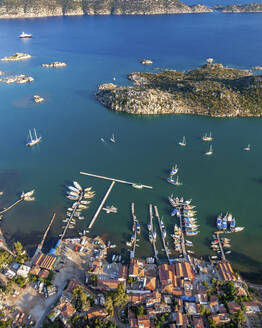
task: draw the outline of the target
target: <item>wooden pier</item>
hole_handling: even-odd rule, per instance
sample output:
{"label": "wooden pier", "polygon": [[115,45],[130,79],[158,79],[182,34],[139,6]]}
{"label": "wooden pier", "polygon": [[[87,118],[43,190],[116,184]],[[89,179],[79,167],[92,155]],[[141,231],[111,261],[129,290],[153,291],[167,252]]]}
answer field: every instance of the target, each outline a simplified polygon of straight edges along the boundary
{"label": "wooden pier", "polygon": [[[103,179],[112,181],[121,183],[131,185],[138,185],[134,182],[131,182],[123,180],[113,178],[102,176],[97,175],[89,173],[84,172],[80,172],[80,174],[93,177]],[[141,184],[141,188],[146,188],[151,189],[154,187],[150,186]]]}
{"label": "wooden pier", "polygon": [[88,227],[88,229],[91,229],[97,218],[99,214],[102,209],[102,208],[108,197],[115,183],[115,181],[113,180],[103,199],[102,200],[102,201],[99,206],[97,210]]}
{"label": "wooden pier", "polygon": [[165,238],[163,236],[162,232],[160,219],[157,206],[154,206],[154,208],[155,214],[158,220],[160,230],[162,239],[162,241],[165,251],[168,261],[170,260],[169,255],[169,251],[166,245]]}
{"label": "wooden pier", "polygon": [[47,227],[42,239],[37,248],[38,251],[41,252],[46,238],[49,231],[56,216],[56,213],[54,213]]}
{"label": "wooden pier", "polygon": [[180,238],[181,243],[181,247],[184,258],[184,259],[188,259],[188,257],[185,246],[185,242],[184,235],[183,226],[182,215],[180,215],[180,222],[181,236],[181,240]]}
{"label": "wooden pier", "polygon": [[221,253],[221,259],[224,261],[226,261],[226,257],[224,251],[220,238],[220,232],[215,232],[217,236],[219,246]]}
{"label": "wooden pier", "polygon": [[158,252],[156,248],[156,241],[153,237],[153,231],[154,233],[153,224],[153,211],[152,204],[149,204],[149,208],[150,224],[151,228],[152,240],[152,244],[154,252],[154,255],[157,263],[159,261],[158,256]]}
{"label": "wooden pier", "polygon": [[[137,220],[136,219],[134,207],[134,203],[132,201],[131,206],[131,211],[133,222],[133,226],[136,225]],[[137,239],[137,235],[136,226],[135,226],[133,246],[133,257],[135,257],[135,251],[137,244],[136,246]]]}
{"label": "wooden pier", "polygon": [[71,222],[73,218],[76,211],[77,211],[79,204],[80,206],[80,201],[82,200],[83,196],[82,194],[77,202],[76,201],[77,205],[74,207],[73,211],[72,211],[67,223],[62,234],[61,235],[60,240],[62,241],[64,237]]}
{"label": "wooden pier", "polygon": [[16,201],[16,202],[12,204],[8,207],[1,211],[0,214],[1,215],[5,213],[10,210],[25,199],[21,198],[20,199]]}

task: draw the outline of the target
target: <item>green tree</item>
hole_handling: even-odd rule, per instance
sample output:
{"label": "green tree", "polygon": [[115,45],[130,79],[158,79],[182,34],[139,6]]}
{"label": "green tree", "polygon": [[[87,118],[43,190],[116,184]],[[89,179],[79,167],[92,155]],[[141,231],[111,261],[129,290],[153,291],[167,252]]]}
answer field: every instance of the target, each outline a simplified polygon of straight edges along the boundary
{"label": "green tree", "polygon": [[9,320],[1,320],[0,323],[0,327],[3,328],[10,328],[12,324],[13,320],[11,319],[7,319]]}
{"label": "green tree", "polygon": [[145,306],[142,305],[138,306],[137,316],[138,315],[144,315],[145,311],[144,307]]}
{"label": "green tree", "polygon": [[4,264],[8,264],[11,263],[11,262],[13,258],[11,254],[6,251],[2,250],[0,252],[0,269]]}
{"label": "green tree", "polygon": [[123,284],[119,284],[117,290],[113,292],[113,296],[112,297],[114,305],[114,306],[118,307],[123,306],[127,303],[128,299],[128,297],[126,293],[125,292],[125,288]]}
{"label": "green tree", "polygon": [[114,310],[113,301],[111,296],[108,296],[105,303],[105,307],[109,315],[109,316],[113,316],[114,312]]}
{"label": "green tree", "polygon": [[85,307],[85,310],[87,310],[86,308],[88,304],[88,299],[87,295],[84,291],[84,290],[83,286],[77,286],[77,287],[73,289],[72,293],[74,300],[75,304],[75,308],[79,311],[83,310]]}
{"label": "green tree", "polygon": [[97,282],[98,278],[97,275],[90,275],[88,278],[89,283],[93,286],[96,287],[97,286]]}
{"label": "green tree", "polygon": [[208,286],[208,282],[207,281],[203,281],[202,283],[204,287],[207,287]]}

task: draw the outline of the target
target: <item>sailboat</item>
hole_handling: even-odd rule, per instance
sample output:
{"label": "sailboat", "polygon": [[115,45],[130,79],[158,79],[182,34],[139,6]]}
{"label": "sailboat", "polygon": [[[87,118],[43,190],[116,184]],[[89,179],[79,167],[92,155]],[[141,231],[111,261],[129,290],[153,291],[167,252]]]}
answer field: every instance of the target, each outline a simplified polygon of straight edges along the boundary
{"label": "sailboat", "polygon": [[202,138],[203,141],[212,141],[213,139],[212,134],[211,136],[211,131],[208,137],[207,133],[205,133],[205,134]]}
{"label": "sailboat", "polygon": [[113,133],[110,139],[111,142],[114,143],[115,143],[115,138]]}
{"label": "sailboat", "polygon": [[176,164],[174,168],[173,166],[170,172],[170,175],[174,175],[177,174],[178,170],[178,168]]}
{"label": "sailboat", "polygon": [[178,175],[174,184],[177,186],[181,186],[182,184],[183,183],[179,182],[179,177]]}
{"label": "sailboat", "polygon": [[207,155],[212,155],[213,153],[213,149],[211,144],[209,150],[209,151],[204,154]]}
{"label": "sailboat", "polygon": [[182,146],[186,146],[186,140],[185,136],[183,136],[183,140],[179,142],[179,145]]}
{"label": "sailboat", "polygon": [[29,137],[30,139],[26,145],[30,147],[31,147],[37,144],[41,141],[42,137],[38,137],[36,133],[36,129],[34,127],[34,139],[32,136],[31,130],[29,130]]}
{"label": "sailboat", "polygon": [[244,148],[243,149],[243,150],[248,151],[252,150],[251,149],[250,144],[248,144],[248,146]]}

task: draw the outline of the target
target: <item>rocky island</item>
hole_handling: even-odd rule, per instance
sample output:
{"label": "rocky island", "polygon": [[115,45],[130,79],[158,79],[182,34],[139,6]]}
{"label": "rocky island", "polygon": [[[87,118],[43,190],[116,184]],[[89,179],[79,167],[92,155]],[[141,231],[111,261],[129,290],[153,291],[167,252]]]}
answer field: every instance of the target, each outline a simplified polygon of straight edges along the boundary
{"label": "rocky island", "polygon": [[139,114],[143,115],[156,114],[193,114],[220,117],[253,116],[262,116],[262,75],[254,75],[251,71],[225,67],[221,64],[208,63],[208,64],[186,72],[178,72],[174,70],[166,70],[156,73],[147,72],[143,73],[140,72],[132,73],[127,77],[135,84],[132,86],[121,86],[119,87],[110,85],[110,88],[106,88],[106,84],[99,87],[99,91],[95,95],[99,102],[108,108],[120,112],[126,112],[132,114]]}
{"label": "rocky island", "polygon": [[13,55],[8,57],[8,56],[5,57],[0,60],[4,61],[15,61],[26,60],[31,58],[31,55],[23,53],[16,53]]}
{"label": "rocky island", "polygon": [[249,4],[242,4],[244,5],[236,4],[228,5],[226,6],[218,5],[213,8],[214,10],[219,11],[226,13],[230,13],[235,12],[233,13],[250,12],[262,12],[262,4],[260,3],[253,3]]}

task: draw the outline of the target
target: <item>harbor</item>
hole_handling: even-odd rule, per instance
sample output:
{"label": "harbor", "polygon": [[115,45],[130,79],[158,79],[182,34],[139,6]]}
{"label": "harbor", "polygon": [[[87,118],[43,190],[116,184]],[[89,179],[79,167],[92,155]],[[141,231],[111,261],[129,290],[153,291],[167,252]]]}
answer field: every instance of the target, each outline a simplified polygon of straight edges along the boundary
{"label": "harbor", "polygon": [[149,232],[149,239],[152,244],[154,253],[154,256],[157,264],[159,262],[158,253],[156,246],[156,241],[157,235],[155,229],[154,231],[153,218],[153,208],[152,204],[149,204],[149,215],[150,219]]}
{"label": "harbor", "polygon": [[138,184],[134,182],[131,182],[114,178],[112,178],[104,176],[97,175],[85,172],[80,172],[81,175],[85,175],[88,176],[102,179],[107,180],[114,181],[120,183],[131,185],[133,187],[137,189],[148,188],[146,189],[151,189],[154,187],[142,184]]}
{"label": "harbor", "polygon": [[160,232],[165,253],[168,260],[170,263],[170,256],[169,258],[170,251],[167,246],[166,243],[166,230],[164,226],[163,220],[160,219],[158,210],[157,206],[154,206],[154,210],[156,217],[158,221]]}

